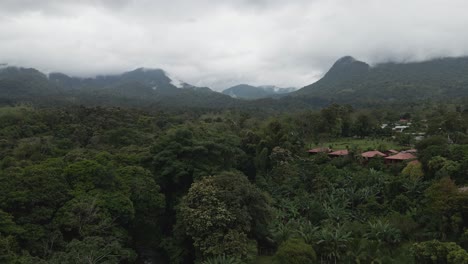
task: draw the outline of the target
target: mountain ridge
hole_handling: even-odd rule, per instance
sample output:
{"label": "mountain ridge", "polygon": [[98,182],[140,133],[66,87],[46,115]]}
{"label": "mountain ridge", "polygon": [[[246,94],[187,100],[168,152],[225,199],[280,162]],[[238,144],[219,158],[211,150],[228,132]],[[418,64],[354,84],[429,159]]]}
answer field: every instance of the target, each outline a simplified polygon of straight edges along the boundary
{"label": "mountain ridge", "polygon": [[378,102],[409,101],[417,101],[429,99],[455,98],[461,96],[468,96],[468,57],[444,58],[420,62],[404,63],[381,63],[373,66],[348,56],[337,60],[325,75],[318,81],[293,92],[290,96],[304,96],[317,97],[343,103],[359,103],[371,101]]}

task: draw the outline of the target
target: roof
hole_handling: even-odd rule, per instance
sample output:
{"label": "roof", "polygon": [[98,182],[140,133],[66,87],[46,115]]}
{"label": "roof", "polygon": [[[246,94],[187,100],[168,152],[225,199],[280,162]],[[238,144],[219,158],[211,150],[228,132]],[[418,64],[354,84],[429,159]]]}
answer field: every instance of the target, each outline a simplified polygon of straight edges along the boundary
{"label": "roof", "polygon": [[375,150],[373,151],[368,151],[361,154],[363,157],[368,158],[372,158],[376,156],[384,157],[387,156],[387,155],[379,151]]}
{"label": "roof", "polygon": [[400,153],[398,151],[391,149],[392,150],[388,150],[387,152],[395,154]]}
{"label": "roof", "polygon": [[403,152],[410,153],[417,153],[417,150],[415,149],[410,149]]}
{"label": "roof", "polygon": [[385,159],[390,160],[405,160],[416,159],[417,157],[410,153],[405,153],[401,152],[397,154],[392,156],[386,157],[385,158]]}
{"label": "roof", "polygon": [[339,150],[329,153],[329,155],[334,156],[345,156],[349,154],[348,150]]}
{"label": "roof", "polygon": [[327,153],[331,151],[331,149],[322,147],[317,147],[319,148],[315,148],[307,151],[307,152],[312,153],[320,153],[327,152]]}

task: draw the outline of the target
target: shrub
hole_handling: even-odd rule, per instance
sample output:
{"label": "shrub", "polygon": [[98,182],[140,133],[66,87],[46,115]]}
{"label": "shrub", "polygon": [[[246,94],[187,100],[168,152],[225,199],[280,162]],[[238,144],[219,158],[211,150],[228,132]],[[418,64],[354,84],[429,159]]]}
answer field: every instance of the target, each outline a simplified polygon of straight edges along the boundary
{"label": "shrub", "polygon": [[280,245],[277,252],[276,251],[275,257],[276,261],[280,264],[309,264],[316,263],[317,258],[313,247],[298,239],[289,239]]}

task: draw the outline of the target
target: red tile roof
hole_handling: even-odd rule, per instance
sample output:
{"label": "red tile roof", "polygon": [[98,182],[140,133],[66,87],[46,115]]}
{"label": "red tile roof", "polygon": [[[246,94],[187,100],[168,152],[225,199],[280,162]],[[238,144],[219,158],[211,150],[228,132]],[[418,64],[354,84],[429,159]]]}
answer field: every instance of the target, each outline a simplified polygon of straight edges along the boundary
{"label": "red tile roof", "polygon": [[392,156],[386,157],[385,158],[385,159],[390,160],[405,160],[416,159],[417,157],[410,153],[405,153],[401,152],[397,154]]}
{"label": "red tile roof", "polygon": [[325,152],[327,153],[331,151],[332,150],[328,148],[318,147],[320,148],[315,148],[307,151],[307,152],[312,153],[321,153]]}
{"label": "red tile roof", "polygon": [[368,158],[372,158],[376,156],[384,157],[387,156],[387,155],[379,151],[375,150],[373,151],[368,151],[361,154],[362,156],[363,157]]}
{"label": "red tile roof", "polygon": [[334,156],[345,156],[349,154],[348,150],[339,150],[329,153],[329,155]]}
{"label": "red tile roof", "polygon": [[403,152],[410,153],[417,153],[417,149],[410,149]]}

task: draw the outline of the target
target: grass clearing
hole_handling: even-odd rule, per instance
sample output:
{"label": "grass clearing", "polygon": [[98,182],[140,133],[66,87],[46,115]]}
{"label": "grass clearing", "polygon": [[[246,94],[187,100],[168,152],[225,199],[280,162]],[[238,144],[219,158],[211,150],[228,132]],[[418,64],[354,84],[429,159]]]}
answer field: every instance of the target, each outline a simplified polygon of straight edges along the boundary
{"label": "grass clearing", "polygon": [[[391,149],[400,150],[405,147],[399,145],[395,142],[390,140],[378,139],[368,139],[346,138],[339,138],[341,139],[332,140],[319,144],[318,146],[323,147],[328,147],[334,150],[336,150],[356,147],[361,150],[365,151],[379,149],[383,146],[383,149]],[[311,148],[317,147],[316,143],[310,143],[306,147]]]}

